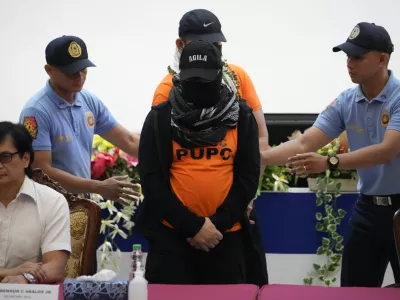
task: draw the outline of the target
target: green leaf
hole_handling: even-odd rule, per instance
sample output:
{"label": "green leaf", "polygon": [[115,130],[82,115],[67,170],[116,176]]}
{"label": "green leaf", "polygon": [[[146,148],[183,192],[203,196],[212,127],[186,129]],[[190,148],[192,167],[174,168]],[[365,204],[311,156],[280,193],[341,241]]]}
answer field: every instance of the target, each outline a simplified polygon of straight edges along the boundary
{"label": "green leaf", "polygon": [[322,239],[322,244],[326,246],[328,246],[330,244],[330,240],[328,238],[324,237]]}
{"label": "green leaf", "polygon": [[331,251],[330,249],[326,251],[326,255],[329,256],[331,256],[333,254],[332,249]]}
{"label": "green leaf", "polygon": [[326,249],[325,249],[321,247],[319,248],[318,249],[316,254],[319,255],[324,255],[326,253]]}
{"label": "green leaf", "polygon": [[339,236],[335,239],[338,244],[342,243],[343,241],[343,237],[341,236]]}
{"label": "green leaf", "polygon": [[326,196],[326,200],[328,203],[332,202],[333,198],[334,197],[330,194],[327,194]]}
{"label": "green leaf", "polygon": [[328,286],[330,286],[331,282],[330,280],[325,280],[325,284]]}
{"label": "green leaf", "polygon": [[343,209],[339,209],[338,211],[338,215],[341,219],[342,218],[344,217],[346,213]]}
{"label": "green leaf", "polygon": [[317,214],[316,212],[316,218],[319,222],[322,218],[322,213],[318,212]]}
{"label": "green leaf", "polygon": [[320,232],[324,231],[324,225],[320,222],[319,221],[316,225],[316,230]]}
{"label": "green leaf", "polygon": [[332,283],[335,283],[337,279],[336,278],[335,276],[333,279],[332,277]]}
{"label": "green leaf", "polygon": [[330,266],[326,269],[330,272],[334,272],[336,270],[336,266],[333,264],[329,265]]}
{"label": "green leaf", "polygon": [[336,185],[336,189],[339,190],[341,189],[341,182],[338,182]]}
{"label": "green leaf", "polygon": [[304,278],[303,281],[305,285],[312,285],[313,281],[313,278]]}
{"label": "green leaf", "polygon": [[316,201],[316,206],[322,206],[323,202],[322,198],[317,198]]}
{"label": "green leaf", "polygon": [[336,230],[336,225],[334,224],[330,224],[327,226],[327,230],[331,232],[335,232]]}
{"label": "green leaf", "polygon": [[324,280],[324,276],[322,275],[321,274],[318,278],[319,280],[323,282]]}
{"label": "green leaf", "polygon": [[344,247],[343,245],[339,244],[337,244],[335,248],[336,251],[343,251]]}
{"label": "green leaf", "polygon": [[320,265],[314,263],[313,266],[314,270],[319,271],[321,267]]}

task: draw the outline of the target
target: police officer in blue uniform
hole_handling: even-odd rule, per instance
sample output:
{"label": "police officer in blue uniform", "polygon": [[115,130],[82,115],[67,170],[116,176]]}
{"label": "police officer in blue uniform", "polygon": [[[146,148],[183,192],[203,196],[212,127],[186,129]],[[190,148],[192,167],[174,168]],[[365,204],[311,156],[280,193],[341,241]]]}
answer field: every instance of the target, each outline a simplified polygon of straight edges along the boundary
{"label": "police officer in blue uniform", "polygon": [[58,182],[67,190],[72,193],[97,193],[110,200],[121,201],[121,198],[128,200],[134,200],[138,198],[137,186],[126,182],[127,177],[122,176],[110,178],[104,181],[91,180],[91,166],[92,144],[94,134],[98,134],[119,148],[133,156],[137,156],[138,151],[139,135],[131,133],[119,124],[99,98],[90,92],[83,89],[87,74],[87,68],[96,66],[89,60],[86,44],[81,38],[73,36],[62,36],[51,41],[46,48],[46,62],[45,69],[50,78],[43,89],[36,93],[25,105],[20,115],[20,123],[24,124],[33,137],[33,146],[35,153],[34,167],[40,168],[52,178]]}
{"label": "police officer in blue uniform", "polygon": [[[262,153],[263,162],[267,164],[287,165],[300,176],[323,172],[328,169],[357,170],[359,177],[358,187],[360,195],[352,213],[342,259],[341,286],[380,287],[382,284],[387,266],[390,261],[396,283],[400,283],[400,271],[393,233],[393,215],[400,206],[400,82],[388,68],[389,60],[394,48],[390,36],[384,28],[373,23],[361,22],[354,27],[345,43],[333,48],[334,52],[343,51],[347,56],[347,67],[351,80],[358,85],[342,92],[330,106],[320,114],[313,126],[297,139],[288,142]],[[314,152],[340,135],[346,129],[351,152],[337,155],[322,156]]]}

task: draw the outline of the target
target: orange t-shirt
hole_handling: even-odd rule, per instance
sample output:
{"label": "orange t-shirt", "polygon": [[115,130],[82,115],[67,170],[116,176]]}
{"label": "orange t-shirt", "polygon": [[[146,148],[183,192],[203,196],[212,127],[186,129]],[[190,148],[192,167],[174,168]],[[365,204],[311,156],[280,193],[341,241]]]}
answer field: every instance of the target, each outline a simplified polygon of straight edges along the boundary
{"label": "orange t-shirt", "polygon": [[[234,72],[238,79],[239,86],[238,91],[241,96],[252,109],[254,113],[262,107],[259,99],[251,79],[247,73],[240,67],[235,65],[229,64],[228,67],[230,70]],[[172,87],[172,80],[173,76],[171,74],[167,74],[157,88],[154,94],[153,99],[152,106],[155,106],[164,102],[167,101],[170,91]]]}
{"label": "orange t-shirt", "polygon": [[[202,217],[209,217],[215,214],[217,209],[224,201],[230,190],[233,180],[233,172],[234,160],[237,148],[237,128],[228,130],[225,139],[215,146],[200,147],[193,149],[186,149],[180,146],[177,142],[173,141],[173,159],[170,171],[170,182],[173,192],[188,209]],[[236,223],[229,231],[234,231],[241,228],[240,224]],[[165,220],[164,224],[171,227]]]}

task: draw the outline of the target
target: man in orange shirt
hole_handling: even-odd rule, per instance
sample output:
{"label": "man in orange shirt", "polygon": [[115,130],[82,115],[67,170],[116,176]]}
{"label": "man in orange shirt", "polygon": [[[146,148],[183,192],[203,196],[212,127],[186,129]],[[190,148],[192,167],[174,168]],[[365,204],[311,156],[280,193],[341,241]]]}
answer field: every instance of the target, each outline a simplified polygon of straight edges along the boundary
{"label": "man in orange shirt", "polygon": [[[221,24],[217,17],[210,11],[203,9],[195,9],[184,14],[180,21],[179,32],[179,37],[176,41],[176,51],[173,63],[168,67],[169,73],[158,86],[154,94],[152,105],[154,106],[167,101],[172,85],[172,81],[173,75],[180,72],[179,67],[179,58],[183,48],[192,41],[201,40],[211,42],[222,51],[222,43],[227,41],[221,30]],[[269,149],[268,142],[268,133],[261,104],[252,82],[249,76],[241,67],[224,62],[224,81],[229,84],[246,103],[251,107],[258,126],[259,141],[260,151]],[[245,252],[246,260],[246,270],[248,283],[256,284],[261,286],[268,283],[268,278],[265,251],[263,247],[261,235],[261,230],[255,210],[253,210],[253,200],[249,205],[248,211],[250,219],[253,224],[248,228],[249,232],[248,241]],[[265,166],[261,166],[260,171],[260,177],[264,173]]]}
{"label": "man in orange shirt", "polygon": [[146,278],[150,283],[169,284],[237,284],[246,282],[244,251],[245,237],[241,224],[249,223],[246,208],[257,192],[260,168],[260,157],[257,124],[250,108],[224,80],[223,64],[220,50],[211,43],[202,41],[193,41],[183,49],[179,64],[182,71],[174,76],[172,89],[167,102],[153,107],[146,119],[142,129],[139,149],[140,177],[145,200],[140,210],[136,227],[148,232],[149,247],[146,265]]}

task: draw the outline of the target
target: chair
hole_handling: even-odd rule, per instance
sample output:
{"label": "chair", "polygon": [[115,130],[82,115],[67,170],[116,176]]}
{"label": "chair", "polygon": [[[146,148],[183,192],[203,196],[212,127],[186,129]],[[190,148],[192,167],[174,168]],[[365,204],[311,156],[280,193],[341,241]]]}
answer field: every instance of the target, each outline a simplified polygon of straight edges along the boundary
{"label": "chair", "polygon": [[[400,209],[394,214],[393,221],[393,227],[394,237],[399,264],[400,266]],[[396,283],[388,286],[385,287],[394,288],[400,288],[400,283]]]}
{"label": "chair", "polygon": [[33,180],[38,183],[45,185],[64,195],[68,203],[70,211],[71,248],[71,253],[64,274],[66,278],[75,278],[84,275],[94,275],[97,269],[97,265],[96,253],[98,242],[101,223],[101,208],[93,201],[88,199],[80,198],[66,191],[60,184],[53,180],[40,169],[35,169],[33,172]]}

